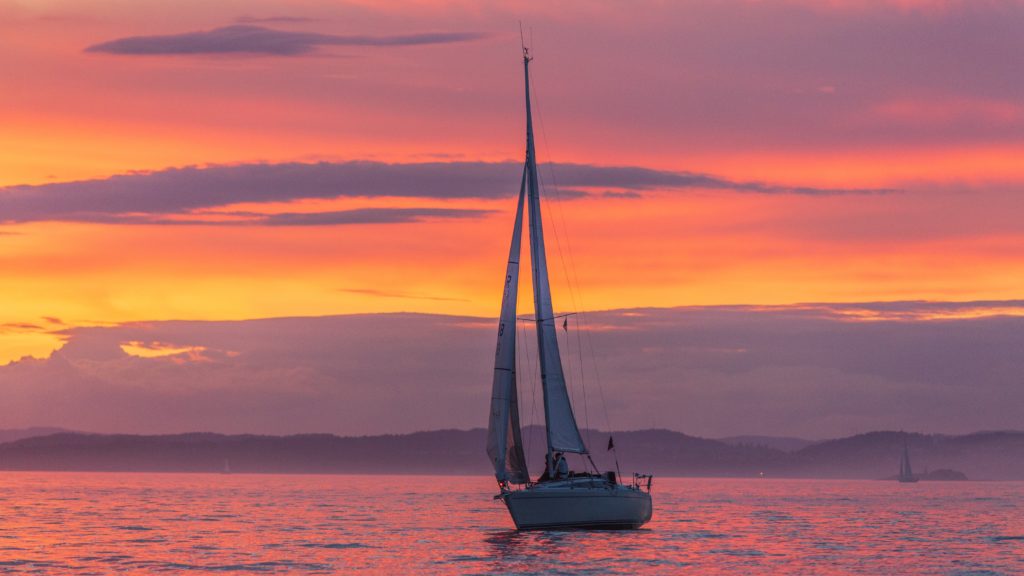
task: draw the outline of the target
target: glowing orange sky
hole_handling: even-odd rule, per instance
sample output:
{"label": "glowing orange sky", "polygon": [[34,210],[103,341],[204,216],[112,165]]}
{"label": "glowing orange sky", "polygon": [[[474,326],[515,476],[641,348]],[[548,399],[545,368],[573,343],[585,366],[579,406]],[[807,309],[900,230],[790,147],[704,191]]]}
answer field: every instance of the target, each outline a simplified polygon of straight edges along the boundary
{"label": "glowing orange sky", "polygon": [[[569,238],[584,308],[914,299],[1017,299],[1024,276],[1024,230],[1016,217],[1024,174],[1024,84],[1010,62],[956,55],[955,33],[1012,42],[986,24],[1024,19],[1020,8],[952,2],[690,3],[683,7],[652,3],[642,11],[588,3],[515,5],[414,2],[398,7],[320,2],[96,2],[0,3],[0,66],[9,77],[0,93],[0,186],[62,182],[188,165],[369,159],[391,162],[520,160],[524,143],[517,19],[531,23],[535,40],[541,160],[712,174],[727,180],[793,187],[893,189],[889,194],[807,195],[714,189],[646,190],[639,199],[595,196],[551,204],[547,222]],[[249,207],[266,213],[361,207],[446,207],[490,210],[483,217],[408,223],[281,227],[185,226],[38,221],[0,225],[0,362],[51,352],[61,341],[53,332],[61,327],[162,319],[231,319],[402,310],[493,316],[518,182],[510,180],[508,199],[374,198],[264,203]],[[227,26],[249,16],[271,29],[332,34],[390,35],[429,32],[479,32],[482,40],[417,46],[316,48],[307,54],[270,56],[233,54],[156,56],[85,53],[87,46],[129,36],[178,34]],[[571,308],[553,232],[548,234],[558,307]],[[876,38],[878,23],[887,23],[888,36]],[[887,46],[862,48],[864,37]]]}

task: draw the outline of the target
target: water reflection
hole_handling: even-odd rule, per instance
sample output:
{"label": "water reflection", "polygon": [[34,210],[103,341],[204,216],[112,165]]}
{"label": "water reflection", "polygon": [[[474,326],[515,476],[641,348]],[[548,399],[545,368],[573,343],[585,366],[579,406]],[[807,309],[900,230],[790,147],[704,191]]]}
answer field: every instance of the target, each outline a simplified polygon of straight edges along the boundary
{"label": "water reflection", "polygon": [[505,573],[509,572],[522,574],[547,572],[555,565],[565,569],[567,563],[575,554],[569,554],[567,547],[584,532],[530,531],[503,530],[491,533],[483,539],[491,558],[490,571],[494,573]]}
{"label": "water reflection", "polygon": [[524,539],[528,537],[526,533],[518,531],[514,530],[506,530],[490,533],[483,541],[489,545],[493,555],[498,558],[507,558],[520,555],[524,545]]}
{"label": "water reflection", "polygon": [[5,473],[0,479],[0,573],[54,573],[75,575],[117,572],[215,574],[223,571],[322,574],[356,573],[565,574],[673,574],[682,571],[709,575],[747,573],[863,574],[1024,573],[1024,483],[980,482],[919,484],[911,491],[894,491],[888,482],[666,479],[660,483],[654,520],[641,531],[517,532],[504,507],[489,500],[491,482],[485,478],[215,475]]}

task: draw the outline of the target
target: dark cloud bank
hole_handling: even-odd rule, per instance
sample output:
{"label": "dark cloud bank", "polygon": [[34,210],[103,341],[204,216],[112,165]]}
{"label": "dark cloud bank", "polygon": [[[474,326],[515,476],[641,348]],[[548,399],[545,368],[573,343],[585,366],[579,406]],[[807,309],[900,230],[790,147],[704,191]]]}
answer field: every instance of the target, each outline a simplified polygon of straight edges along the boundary
{"label": "dark cloud bank", "polygon": [[[883,429],[952,433],[1023,428],[1024,317],[1010,316],[925,320],[937,315],[1024,307],[1024,302],[934,303],[905,302],[880,304],[650,309],[597,312],[587,314],[611,421],[605,422],[593,371],[587,371],[586,409],[576,364],[571,370],[580,424],[603,429],[668,428],[706,437],[757,434],[825,438]],[[199,430],[268,433],[329,432],[353,435],[486,426],[495,332],[492,319],[412,314],[388,314],[218,322],[165,322],[69,330],[66,346],[46,360],[25,359],[0,368],[0,418],[11,427],[45,425],[104,432],[162,433]],[[525,422],[542,422],[535,375],[522,368],[521,404]],[[118,345],[129,341],[192,348],[178,355],[147,359],[126,355]],[[575,338],[570,338],[565,358],[577,356]],[[851,317],[873,314],[875,321],[851,321]]]}
{"label": "dark cloud bank", "polygon": [[[339,162],[223,165],[204,167],[188,167],[119,175],[103,179],[0,188],[0,224],[39,221],[67,221],[113,223],[182,223],[166,217],[238,203],[280,202],[289,200],[347,197],[395,197],[445,199],[481,199],[509,197],[516,193],[522,169],[519,163],[458,162],[393,164],[367,161]],[[751,193],[820,195],[882,193],[889,190],[786,187],[754,182],[738,182],[699,173],[662,171],[639,167],[612,167],[575,164],[552,164],[562,198],[580,197],[590,190],[630,197],[652,190],[720,189]],[[421,208],[407,209],[376,208],[372,210],[313,215],[280,215],[266,218],[251,214],[240,223],[259,224],[324,224],[402,222],[422,217],[474,217],[483,214],[477,210]]]}
{"label": "dark cloud bank", "polygon": [[[239,24],[210,30],[167,35],[139,36],[122,38],[86,47],[85,52],[137,56],[180,55],[243,54],[281,56],[293,56],[307,54],[322,46],[395,47],[463,42],[481,39],[483,35],[472,33],[427,33],[383,36],[343,35],[277,30],[250,24]],[[245,22],[281,22],[280,18],[250,19]]]}

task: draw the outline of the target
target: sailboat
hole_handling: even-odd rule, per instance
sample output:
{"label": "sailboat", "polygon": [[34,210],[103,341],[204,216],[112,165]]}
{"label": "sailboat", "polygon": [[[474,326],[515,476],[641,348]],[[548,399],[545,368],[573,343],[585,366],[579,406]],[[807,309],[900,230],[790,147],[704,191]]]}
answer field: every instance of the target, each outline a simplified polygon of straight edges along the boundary
{"label": "sailboat", "polygon": [[898,481],[901,483],[915,483],[919,480],[913,473],[911,467],[907,442],[904,443],[904,448],[900,462],[900,469],[898,477]]}
{"label": "sailboat", "polygon": [[[525,46],[523,52],[526,93],[526,154],[504,284],[498,332],[487,445],[487,453],[493,465],[500,492],[495,498],[503,501],[518,529],[638,528],[652,517],[651,476],[635,474],[631,484],[623,484],[614,472],[601,473],[593,463],[577,425],[567,388],[560,357],[546,259],[530,97],[529,67],[532,57]],[[528,214],[535,322],[543,397],[547,446],[546,469],[537,481],[532,481],[527,468],[520,424],[516,375],[516,332],[519,267],[524,211]],[[565,453],[585,455],[593,468],[593,472],[575,473],[568,471],[564,458]]]}

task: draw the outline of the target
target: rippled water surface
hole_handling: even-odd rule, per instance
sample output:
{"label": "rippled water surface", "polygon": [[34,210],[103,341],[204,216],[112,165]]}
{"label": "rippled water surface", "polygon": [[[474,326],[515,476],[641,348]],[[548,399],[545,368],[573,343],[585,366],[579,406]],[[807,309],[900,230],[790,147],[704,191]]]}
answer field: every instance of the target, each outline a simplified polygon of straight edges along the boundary
{"label": "rippled water surface", "polygon": [[655,516],[644,530],[615,532],[515,532],[503,505],[491,499],[495,488],[488,478],[154,474],[0,473],[0,573],[107,574],[114,572],[149,573],[332,573],[583,574],[929,574],[970,575],[1024,574],[1024,483],[922,483],[911,485],[874,481],[655,479]]}

